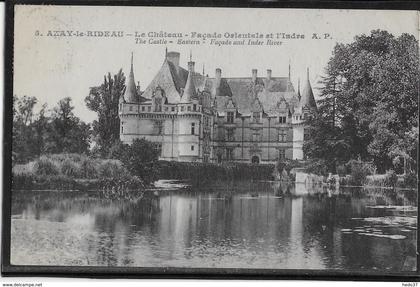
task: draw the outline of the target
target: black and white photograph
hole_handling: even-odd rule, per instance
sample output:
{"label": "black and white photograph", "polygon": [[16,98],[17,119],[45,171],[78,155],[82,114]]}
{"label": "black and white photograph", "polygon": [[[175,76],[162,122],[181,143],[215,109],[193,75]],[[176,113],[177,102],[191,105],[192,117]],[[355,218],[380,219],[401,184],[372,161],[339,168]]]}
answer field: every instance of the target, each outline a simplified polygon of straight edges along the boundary
{"label": "black and white photograph", "polygon": [[10,182],[10,202],[8,266],[36,268],[73,267],[110,272],[116,268],[155,268],[156,273],[174,270],[187,274],[196,270],[233,274],[265,272],[303,272],[386,276],[417,276],[419,97],[419,15],[417,11],[388,10],[239,8],[37,5],[14,5],[13,39],[13,92],[10,96],[11,124],[10,178],[3,179]]}

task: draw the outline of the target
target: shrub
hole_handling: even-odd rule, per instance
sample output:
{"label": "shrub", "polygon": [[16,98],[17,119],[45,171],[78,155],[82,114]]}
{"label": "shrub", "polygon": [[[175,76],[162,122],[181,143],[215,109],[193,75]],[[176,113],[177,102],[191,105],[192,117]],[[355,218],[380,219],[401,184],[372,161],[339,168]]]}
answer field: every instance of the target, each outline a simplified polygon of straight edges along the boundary
{"label": "shrub", "polygon": [[94,159],[89,158],[85,157],[86,158],[83,158],[80,164],[80,176],[84,178],[88,178],[92,179],[93,178],[97,178],[99,174],[98,167]]}
{"label": "shrub", "polygon": [[34,168],[34,173],[37,175],[58,175],[59,173],[59,169],[55,163],[50,159],[45,156],[41,156],[40,158],[35,161]]}
{"label": "shrub", "polygon": [[336,170],[337,174],[341,177],[344,177],[347,173],[347,169],[345,165],[343,164],[341,164],[337,166]]}
{"label": "shrub", "polygon": [[395,187],[397,183],[398,179],[398,177],[395,172],[394,170],[388,170],[386,173],[386,175],[384,181],[384,185],[388,187]]}
{"label": "shrub", "polygon": [[123,167],[121,162],[118,160],[105,160],[100,163],[99,168],[99,173],[100,177],[105,178],[116,178],[124,176],[127,172],[127,170]]}
{"label": "shrub", "polygon": [[48,156],[52,161],[57,162],[62,162],[66,161],[79,162],[83,160],[86,156],[81,154],[69,153],[62,153],[58,154],[52,154]]}
{"label": "shrub", "polygon": [[68,158],[62,162],[61,169],[61,173],[66,176],[77,178],[80,177],[80,166],[75,163],[75,162]]}
{"label": "shrub", "polygon": [[360,186],[365,184],[367,175],[371,175],[373,172],[373,167],[371,163],[361,162],[363,161],[357,160],[350,160],[347,164],[350,168],[350,173],[351,177],[350,184]]}
{"label": "shrub", "polygon": [[326,163],[322,160],[318,160],[316,161],[312,161],[306,164],[305,171],[308,173],[316,174],[317,175],[326,175],[327,173],[327,167]]}
{"label": "shrub", "polygon": [[414,172],[409,172],[405,174],[403,180],[403,186],[409,188],[416,188],[418,183],[417,174]]}

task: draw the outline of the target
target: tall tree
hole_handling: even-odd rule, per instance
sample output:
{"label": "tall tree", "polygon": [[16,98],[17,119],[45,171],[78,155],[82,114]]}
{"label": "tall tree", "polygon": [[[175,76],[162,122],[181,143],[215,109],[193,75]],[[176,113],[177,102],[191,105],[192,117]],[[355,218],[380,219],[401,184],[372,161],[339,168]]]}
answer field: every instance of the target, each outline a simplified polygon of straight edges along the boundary
{"label": "tall tree", "polygon": [[355,42],[348,44],[337,44],[325,70],[326,75],[321,82],[322,87],[320,95],[318,120],[310,122],[310,129],[313,139],[304,144],[304,149],[307,155],[313,158],[329,159],[338,163],[358,158],[365,160],[373,160],[380,171],[393,167],[394,157],[402,157],[412,162],[416,159],[416,149],[412,147],[413,142],[406,139],[418,129],[418,104],[419,66],[418,43],[413,35],[404,34],[396,38],[388,32],[376,30],[367,36],[363,35],[355,37]]}
{"label": "tall tree", "polygon": [[119,129],[120,123],[118,113],[119,98],[123,95],[125,87],[125,77],[123,72],[120,69],[117,74],[113,76],[109,73],[104,77],[104,83],[98,87],[91,88],[90,93],[85,99],[86,104],[89,109],[97,113],[98,119],[93,122],[93,136],[99,151],[102,156],[108,156],[109,150],[115,142],[119,140]]}
{"label": "tall tree", "polygon": [[51,117],[51,123],[49,128],[48,139],[46,145],[46,151],[52,153],[59,153],[63,152],[74,153],[87,153],[90,145],[90,126],[82,121],[73,114],[73,110],[74,108],[71,103],[71,98],[67,97],[59,101],[57,105],[53,110]]}
{"label": "tall tree", "polygon": [[37,155],[36,151],[34,150],[36,146],[34,140],[32,129],[32,124],[34,117],[34,108],[38,100],[34,97],[30,97],[25,95],[21,98],[14,96],[13,99],[13,112],[12,145],[12,149],[13,159],[18,162],[23,161],[27,159]]}

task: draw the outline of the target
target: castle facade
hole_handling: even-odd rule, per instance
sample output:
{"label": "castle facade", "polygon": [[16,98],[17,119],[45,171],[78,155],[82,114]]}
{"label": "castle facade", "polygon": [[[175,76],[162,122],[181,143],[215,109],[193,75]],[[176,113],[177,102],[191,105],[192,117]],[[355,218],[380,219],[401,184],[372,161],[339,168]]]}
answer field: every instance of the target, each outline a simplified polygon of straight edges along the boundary
{"label": "castle facade", "polygon": [[187,70],[180,66],[180,52],[166,52],[162,66],[149,85],[142,92],[135,82],[133,68],[133,58],[124,94],[119,100],[120,138],[124,143],[131,143],[134,139],[143,138],[159,144],[161,148],[160,159],[172,161],[209,162],[221,162],[228,161],[260,163],[272,163],[280,159],[304,159],[302,147],[306,136],[305,123],[317,109],[309,78],[309,70],[302,94],[300,92],[300,86],[296,92],[290,80],[290,66],[288,77],[272,77],[272,70],[267,70],[266,77],[259,77],[257,69],[252,70],[251,77],[231,78],[223,77],[221,69],[217,68],[213,78],[195,71],[195,65],[190,54]]}

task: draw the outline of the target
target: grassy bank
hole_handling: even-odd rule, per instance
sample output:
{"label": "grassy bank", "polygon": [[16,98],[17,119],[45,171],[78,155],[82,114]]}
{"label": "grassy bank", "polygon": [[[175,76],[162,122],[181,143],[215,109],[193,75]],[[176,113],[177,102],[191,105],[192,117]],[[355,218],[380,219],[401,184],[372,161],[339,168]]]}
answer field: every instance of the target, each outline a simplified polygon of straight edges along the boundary
{"label": "grassy bank", "polygon": [[119,160],[90,158],[84,155],[74,154],[55,154],[51,155],[44,155],[37,159],[26,164],[20,165],[15,165],[12,170],[12,189],[48,189],[71,190],[86,190],[90,189],[111,190],[119,190],[144,188],[143,182],[137,177],[131,175]]}

